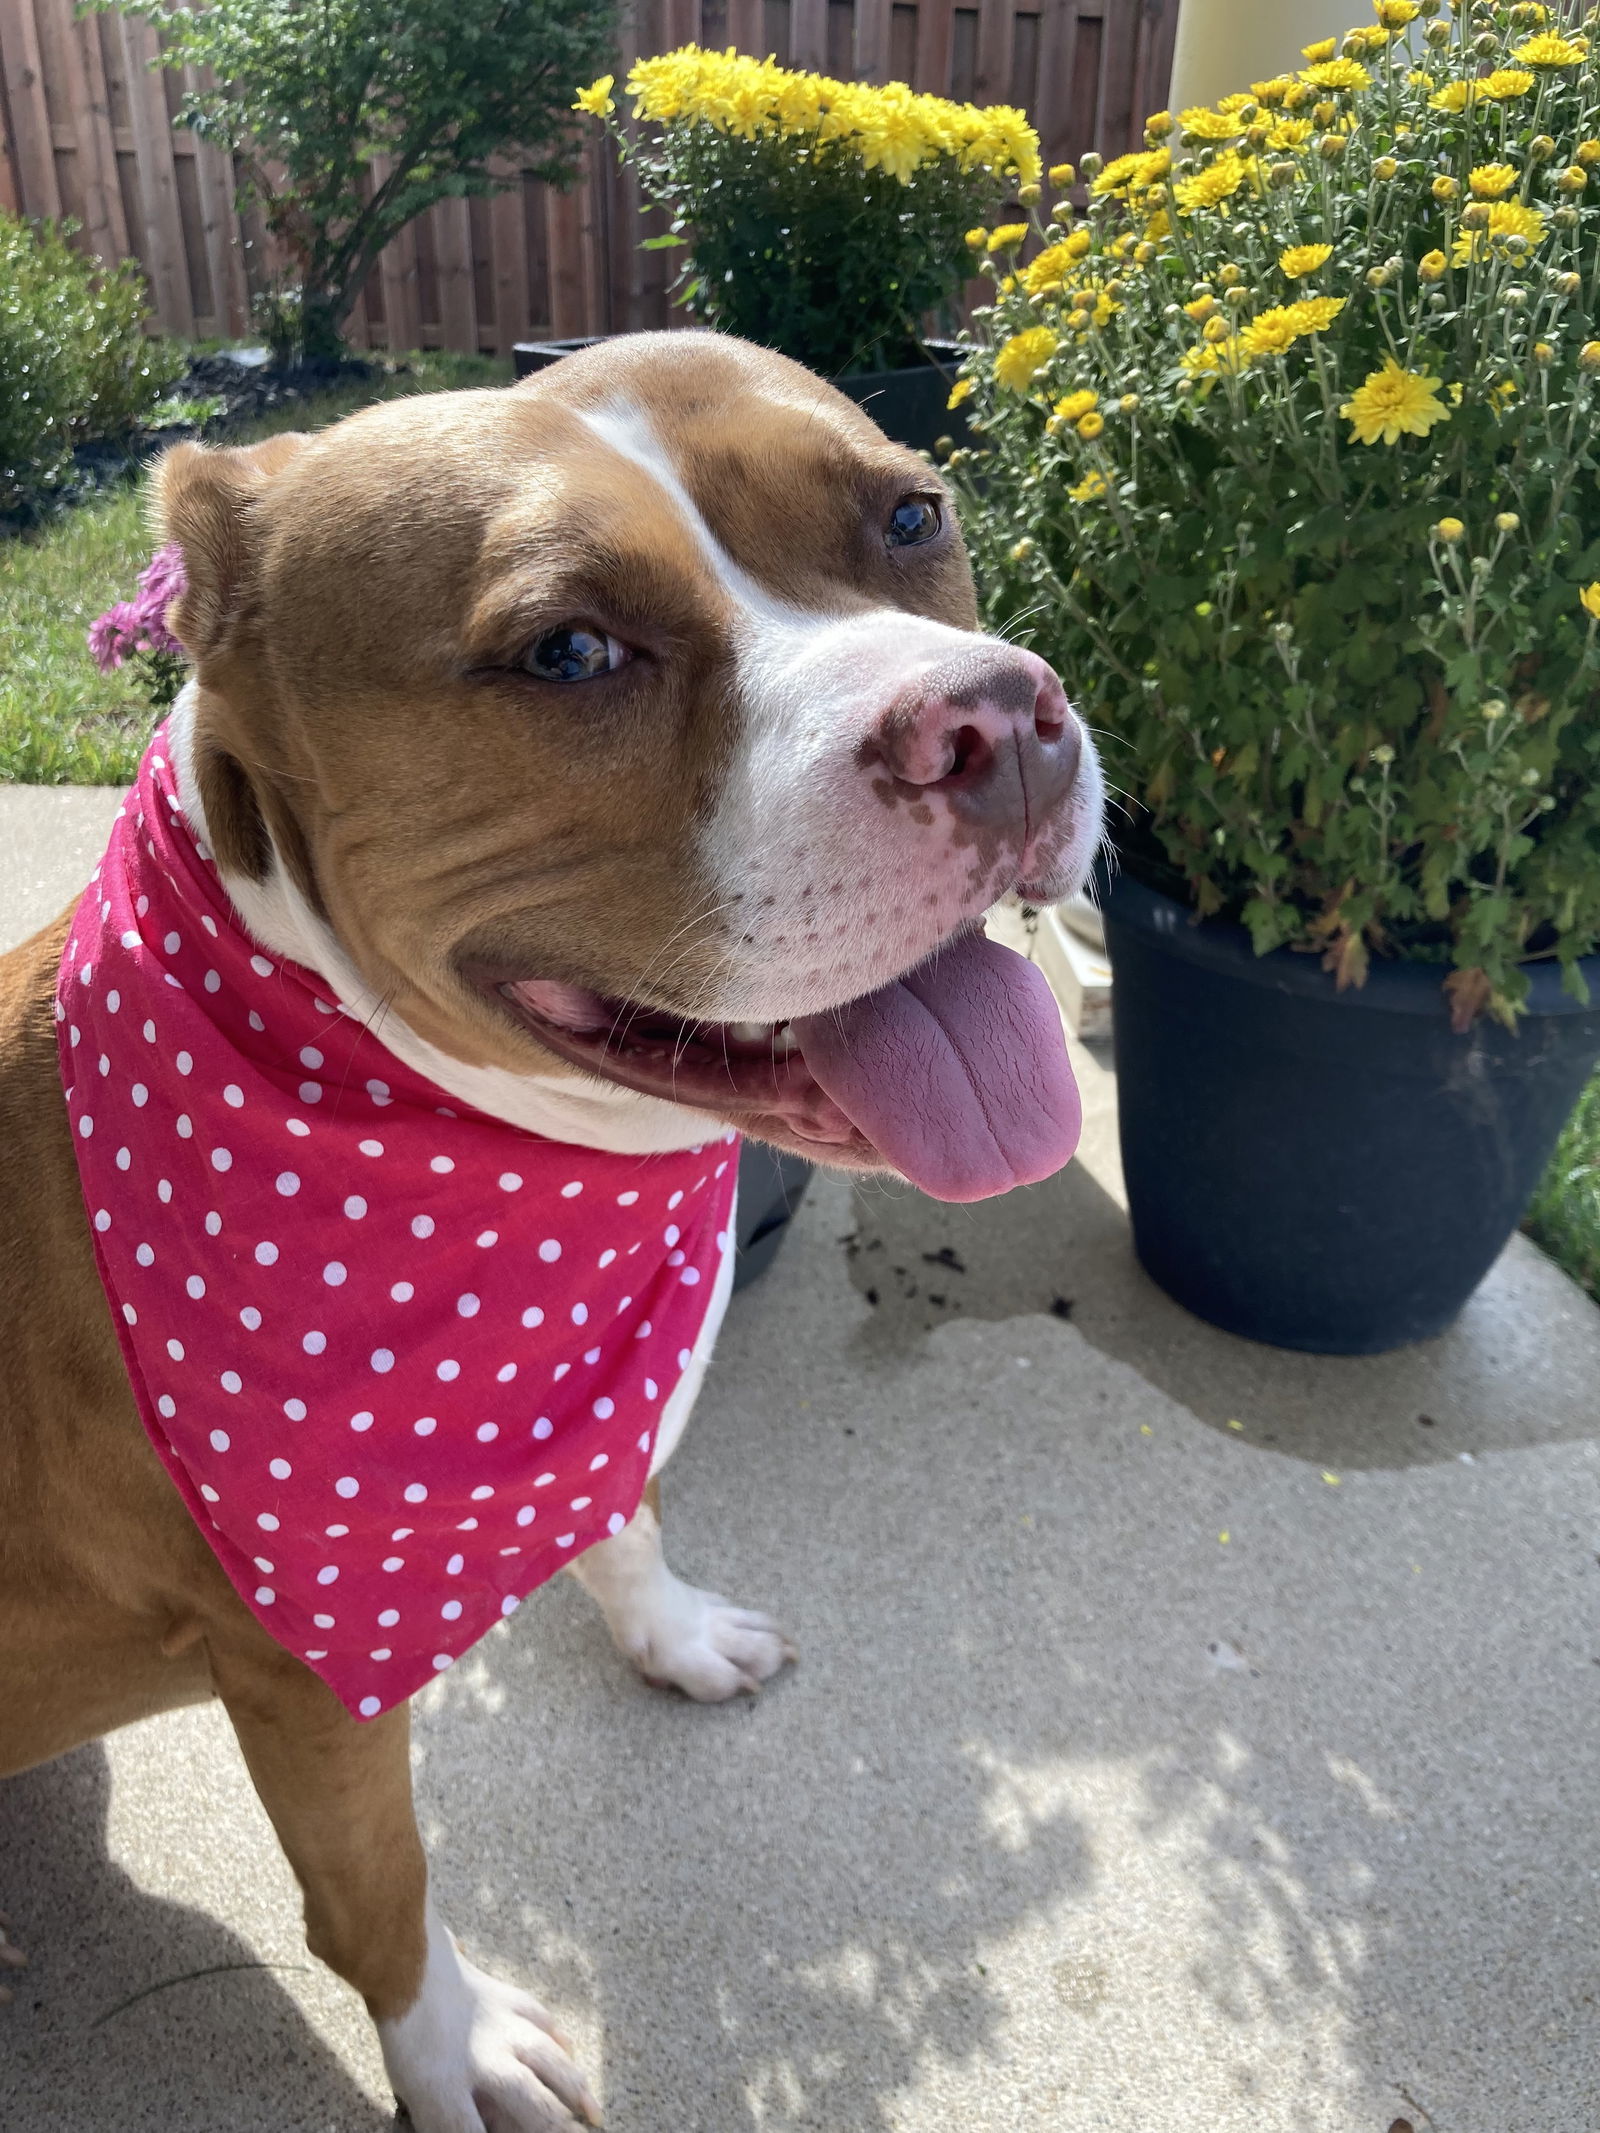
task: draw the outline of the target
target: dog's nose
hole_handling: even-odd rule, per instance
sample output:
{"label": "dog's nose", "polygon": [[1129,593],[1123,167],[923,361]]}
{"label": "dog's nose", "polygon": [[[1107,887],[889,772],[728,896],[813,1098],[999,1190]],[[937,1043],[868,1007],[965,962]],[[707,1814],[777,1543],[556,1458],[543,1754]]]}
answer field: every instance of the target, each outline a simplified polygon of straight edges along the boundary
{"label": "dog's nose", "polygon": [[1038,827],[1067,797],[1078,771],[1081,734],[1058,677],[1043,659],[1019,647],[988,644],[927,670],[891,704],[863,748],[868,764],[881,764],[900,785],[939,792],[967,820],[990,826],[1013,820],[1020,829]]}

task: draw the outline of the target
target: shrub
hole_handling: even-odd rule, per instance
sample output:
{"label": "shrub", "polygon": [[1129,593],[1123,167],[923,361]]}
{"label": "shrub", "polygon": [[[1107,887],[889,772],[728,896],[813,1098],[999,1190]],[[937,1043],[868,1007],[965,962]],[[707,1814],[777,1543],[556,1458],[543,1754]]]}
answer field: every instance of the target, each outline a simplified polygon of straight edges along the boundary
{"label": "shrub", "polygon": [[139,421],[183,367],[178,348],[147,339],[141,327],[146,301],[143,281],[131,262],[111,269],[71,247],[64,227],[27,223],[0,210],[0,509],[12,509],[61,483],[76,443],[117,435]]}
{"label": "shrub", "polygon": [[[161,63],[171,67],[210,69],[212,86],[187,90],[176,121],[239,160],[245,199],[258,202],[271,235],[291,262],[279,315],[297,353],[323,358],[339,352],[339,333],[379,252],[417,215],[447,196],[484,195],[521,177],[531,168],[552,182],[568,182],[575,171],[568,105],[571,85],[601,62],[613,39],[614,0],[217,0],[197,9],[162,0],[133,0],[123,11],[155,20],[162,32]],[[491,176],[488,165],[502,151],[515,146],[521,155],[514,180]],[[381,181],[372,163],[388,160]]]}
{"label": "shrub", "polygon": [[1485,1008],[1510,1021],[1527,987],[1520,959],[1558,956],[1573,991],[1600,936],[1600,488],[1593,439],[1600,343],[1588,337],[1600,259],[1600,73],[1587,37],[1552,27],[1548,7],[1374,0],[1377,23],[1307,49],[1305,67],[1201,108],[1150,120],[1144,152],[1084,165],[1091,201],[1010,250],[965,379],[988,448],[974,528],[996,618],[1024,618],[1095,721],[1111,730],[1137,807],[1127,847],[1155,853],[1198,912],[1242,919],[1260,952],[1286,944],[1321,951],[1342,984],[1361,983],[1373,954],[1439,960],[1459,1024]]}
{"label": "shrub", "polygon": [[[646,130],[637,143],[613,123],[620,152],[637,169],[645,199],[670,216],[670,230],[648,243],[688,247],[676,297],[703,321],[792,355],[829,376],[915,360],[919,318],[955,298],[973,271],[967,233],[1018,187],[1033,189],[1039,174],[1038,140],[1021,112],[1005,107],[976,108],[914,93],[902,84],[843,83],[737,55],[688,47],[636,64],[626,86]],[[608,119],[615,111],[609,76],[579,96],[580,107]]]}

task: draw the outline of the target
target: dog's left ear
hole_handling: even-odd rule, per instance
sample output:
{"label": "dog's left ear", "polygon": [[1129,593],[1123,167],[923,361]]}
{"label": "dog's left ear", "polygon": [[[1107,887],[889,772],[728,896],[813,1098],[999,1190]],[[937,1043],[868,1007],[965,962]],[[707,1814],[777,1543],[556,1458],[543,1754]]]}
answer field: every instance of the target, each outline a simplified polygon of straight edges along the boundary
{"label": "dog's left ear", "polygon": [[154,472],[154,517],[161,540],[176,543],[182,551],[187,588],[172,610],[173,629],[199,669],[227,649],[236,622],[248,608],[260,533],[261,508],[270,483],[312,440],[305,434],[290,431],[243,449],[184,444],[167,451]]}

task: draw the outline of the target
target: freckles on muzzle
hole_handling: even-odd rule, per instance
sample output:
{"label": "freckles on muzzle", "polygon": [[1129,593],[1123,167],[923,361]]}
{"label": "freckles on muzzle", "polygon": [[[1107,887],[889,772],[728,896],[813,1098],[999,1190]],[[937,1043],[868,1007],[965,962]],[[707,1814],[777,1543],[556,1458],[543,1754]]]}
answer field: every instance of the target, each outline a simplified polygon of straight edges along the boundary
{"label": "freckles on muzzle", "polygon": [[1019,647],[984,642],[927,670],[899,691],[857,748],[857,762],[877,799],[906,823],[928,831],[943,823],[955,848],[969,851],[986,871],[1005,862],[1013,876],[1038,877],[1068,841],[1070,804],[1082,759],[1082,734],[1055,673],[1041,658]]}

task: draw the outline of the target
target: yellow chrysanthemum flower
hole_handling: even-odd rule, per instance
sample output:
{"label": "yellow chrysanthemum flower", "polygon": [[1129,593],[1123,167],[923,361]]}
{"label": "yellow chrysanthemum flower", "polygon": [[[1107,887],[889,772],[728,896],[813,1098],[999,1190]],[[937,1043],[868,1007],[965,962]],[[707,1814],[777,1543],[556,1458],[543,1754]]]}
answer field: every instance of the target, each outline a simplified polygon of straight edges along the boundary
{"label": "yellow chrysanthemum flower", "polygon": [[1461,520],[1453,516],[1445,516],[1440,519],[1433,530],[1439,539],[1450,546],[1460,542],[1465,534],[1465,526]]}
{"label": "yellow chrysanthemum flower", "polygon": [[1076,431],[1079,437],[1086,441],[1094,441],[1104,430],[1104,418],[1096,411],[1091,411],[1080,418],[1076,424]]}
{"label": "yellow chrysanthemum flower", "polygon": [[1022,393],[1049,363],[1061,344],[1057,334],[1047,327],[1033,327],[1013,336],[1004,343],[995,357],[994,370],[997,383],[1007,390]]}
{"label": "yellow chrysanthemum flower", "polygon": [[1522,238],[1531,244],[1539,242],[1545,234],[1545,218],[1540,211],[1517,201],[1507,200],[1489,204],[1487,225],[1483,228],[1458,231],[1452,256],[1454,264],[1461,265],[1481,257],[1510,238]]}
{"label": "yellow chrysanthemum flower", "polygon": [[1373,0],[1374,12],[1383,28],[1395,32],[1403,30],[1415,19],[1420,11],[1418,0]]}
{"label": "yellow chrysanthemum flower", "polygon": [[1309,143],[1317,131],[1311,120],[1292,118],[1276,120],[1267,133],[1267,145],[1274,150],[1297,150]]}
{"label": "yellow chrysanthemum flower", "polygon": [[1282,103],[1287,92],[1293,85],[1293,77],[1286,75],[1281,75],[1251,84],[1251,94],[1258,103],[1270,109]]}
{"label": "yellow chrysanthemum flower", "polygon": [[1214,141],[1234,140],[1243,130],[1243,126],[1232,114],[1197,106],[1182,110],[1178,115],[1179,128],[1199,139]]}
{"label": "yellow chrysanthemum flower", "polygon": [[608,74],[599,78],[587,88],[578,91],[572,108],[599,117],[609,116],[616,110],[615,102],[611,94],[615,79],[614,75]]}
{"label": "yellow chrysanthemum flower", "polygon": [[1051,188],[1060,189],[1070,187],[1076,183],[1077,172],[1074,165],[1068,161],[1050,167],[1047,175]]}
{"label": "yellow chrysanthemum flower", "polygon": [[1290,246],[1280,253],[1278,264],[1282,273],[1289,279],[1300,279],[1317,271],[1332,255],[1332,246],[1326,243]]}
{"label": "yellow chrysanthemum flower", "polygon": [[1024,222],[997,226],[988,236],[986,250],[991,254],[1018,248],[1026,241],[1029,226]]}
{"label": "yellow chrysanthemum flower", "polygon": [[1442,250],[1434,249],[1425,254],[1418,263],[1418,276],[1423,282],[1433,283],[1442,279],[1447,265],[1446,257]]}
{"label": "yellow chrysanthemum flower", "polygon": [[1579,142],[1574,152],[1574,161],[1581,166],[1587,169],[1600,161],[1600,139],[1587,138]]}
{"label": "yellow chrysanthemum flower", "polygon": [[970,229],[966,232],[964,241],[969,248],[976,250],[982,250],[987,243],[988,233],[986,228],[979,226]]}
{"label": "yellow chrysanthemum flower", "polygon": [[1100,500],[1105,496],[1108,487],[1104,474],[1098,469],[1092,469],[1077,483],[1068,487],[1068,494],[1075,502],[1084,503]]}
{"label": "yellow chrysanthemum flower", "polygon": [[1326,331],[1342,311],[1349,299],[1341,297],[1318,297],[1299,300],[1288,308],[1298,333],[1305,334]]}
{"label": "yellow chrysanthemum flower", "polygon": [[1556,34],[1544,33],[1528,39],[1513,49],[1511,57],[1527,66],[1557,69],[1578,65],[1587,55],[1587,41],[1581,38],[1568,38]]}
{"label": "yellow chrysanthemum flower", "polygon": [[1298,336],[1298,330],[1289,307],[1274,307],[1260,313],[1242,329],[1239,338],[1243,352],[1253,360],[1286,352]]}
{"label": "yellow chrysanthemum flower", "polygon": [[1600,621],[1600,580],[1592,582],[1581,590],[1579,597],[1581,605],[1593,620]]}
{"label": "yellow chrysanthemum flower", "polygon": [[973,380],[969,377],[963,377],[956,382],[947,399],[947,410],[954,410],[963,404],[971,395],[973,388]]}
{"label": "yellow chrysanthemum flower", "polygon": [[1477,87],[1480,93],[1496,100],[1514,99],[1526,94],[1534,87],[1535,77],[1523,69],[1506,68],[1495,70],[1478,82]]}
{"label": "yellow chrysanthemum flower", "polygon": [[1477,166],[1469,172],[1468,183],[1474,197],[1483,200],[1497,200],[1513,189],[1518,180],[1518,172],[1508,164],[1498,163]]}
{"label": "yellow chrysanthemum flower", "polygon": [[1309,63],[1316,64],[1331,60],[1337,51],[1338,41],[1335,37],[1329,37],[1303,47],[1302,55]]}
{"label": "yellow chrysanthemum flower", "polygon": [[1391,355],[1379,370],[1372,372],[1339,411],[1352,422],[1352,441],[1370,446],[1380,442],[1393,445],[1403,435],[1425,436],[1436,423],[1448,419],[1448,410],[1438,402],[1439,379],[1403,369]]}
{"label": "yellow chrysanthemum flower", "polygon": [[1353,93],[1370,87],[1372,82],[1371,74],[1354,58],[1336,58],[1301,70],[1300,79],[1312,87]]}
{"label": "yellow chrysanthemum flower", "polygon": [[1239,190],[1247,175],[1246,161],[1232,151],[1226,150],[1217,156],[1213,163],[1190,178],[1178,180],[1173,187],[1173,194],[1181,212],[1189,213],[1198,208],[1212,208]]}
{"label": "yellow chrysanthemum flower", "polygon": [[1429,98],[1429,107],[1452,114],[1459,115],[1477,100],[1480,84],[1475,81],[1456,80],[1446,84]]}
{"label": "yellow chrysanthemum flower", "polygon": [[1054,287],[1059,292],[1063,277],[1078,254],[1071,249],[1071,239],[1048,247],[1036,256],[1022,272],[1021,279],[1024,287],[1032,294],[1045,294]]}
{"label": "yellow chrysanthemum flower", "polygon": [[1075,423],[1098,406],[1098,394],[1093,390],[1081,388],[1063,397],[1054,404],[1053,412],[1065,422]]}

